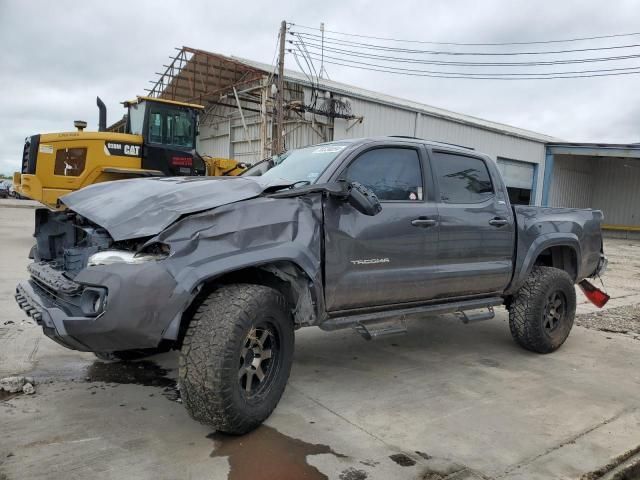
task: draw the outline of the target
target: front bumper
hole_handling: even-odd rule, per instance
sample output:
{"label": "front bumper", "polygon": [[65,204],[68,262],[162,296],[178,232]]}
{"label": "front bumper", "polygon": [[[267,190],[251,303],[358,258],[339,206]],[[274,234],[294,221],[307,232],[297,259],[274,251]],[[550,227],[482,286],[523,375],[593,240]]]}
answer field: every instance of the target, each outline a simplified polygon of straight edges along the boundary
{"label": "front bumper", "polygon": [[[67,279],[63,285],[45,281],[32,273],[31,279],[20,283],[16,288],[15,298],[21,308],[40,325],[47,336],[67,348],[83,351],[104,352],[156,347],[163,338],[175,338],[177,329],[175,321],[179,322],[182,313],[191,301],[192,296],[180,288],[168,271],[156,262],[142,265],[117,264],[85,268],[72,281]],[[80,301],[83,291],[97,289],[105,291],[104,307],[98,315],[87,315],[82,312]]]}

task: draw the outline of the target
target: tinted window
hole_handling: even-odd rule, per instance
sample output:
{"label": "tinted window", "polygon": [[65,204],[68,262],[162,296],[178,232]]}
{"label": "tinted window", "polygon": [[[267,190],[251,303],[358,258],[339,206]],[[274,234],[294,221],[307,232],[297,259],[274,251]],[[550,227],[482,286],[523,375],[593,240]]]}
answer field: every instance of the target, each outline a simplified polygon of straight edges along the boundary
{"label": "tinted window", "polygon": [[493,187],[487,167],[481,159],[454,154],[435,152],[434,159],[441,200],[446,203],[479,203],[493,196]]}
{"label": "tinted window", "polygon": [[380,200],[393,200],[416,201],[423,199],[423,184],[419,157],[416,150],[404,148],[382,148],[365,152],[349,165],[343,177],[350,181],[356,181],[372,189]]}

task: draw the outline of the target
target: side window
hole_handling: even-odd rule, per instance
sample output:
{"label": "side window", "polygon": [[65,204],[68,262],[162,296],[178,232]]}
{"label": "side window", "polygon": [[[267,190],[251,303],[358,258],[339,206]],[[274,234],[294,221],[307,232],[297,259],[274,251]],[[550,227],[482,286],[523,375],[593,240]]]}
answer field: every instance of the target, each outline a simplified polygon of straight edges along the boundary
{"label": "side window", "polygon": [[476,158],[452,153],[434,152],[433,158],[437,173],[437,177],[440,193],[440,200],[445,203],[479,203],[493,196],[494,190],[489,172],[483,160]]}
{"label": "side window", "polygon": [[374,191],[381,201],[389,200],[418,201],[423,199],[423,183],[419,156],[416,150],[409,148],[380,148],[365,152],[355,159],[347,168],[341,177],[351,181],[359,182]]}
{"label": "side window", "polygon": [[148,138],[150,143],[163,143],[162,140],[163,131],[162,130],[162,124],[163,116],[161,112],[155,111],[151,111],[149,117],[148,134]]}

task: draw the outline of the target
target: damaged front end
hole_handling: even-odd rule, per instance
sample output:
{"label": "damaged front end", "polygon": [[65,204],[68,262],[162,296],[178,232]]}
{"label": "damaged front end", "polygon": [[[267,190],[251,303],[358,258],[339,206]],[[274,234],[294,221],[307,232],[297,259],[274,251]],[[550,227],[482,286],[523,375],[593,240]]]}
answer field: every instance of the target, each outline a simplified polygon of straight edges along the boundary
{"label": "damaged front end", "polygon": [[17,285],[15,297],[20,307],[42,327],[46,335],[67,348],[84,351],[110,351],[134,348],[155,347],[173,318],[170,307],[161,312],[152,307],[152,299],[159,295],[177,300],[179,310],[189,300],[189,295],[181,291],[173,278],[158,262],[168,256],[167,247],[162,245],[148,245],[144,248],[144,239],[115,242],[107,231],[72,211],[60,212],[38,209],[36,213],[35,244],[29,256],[35,261],[28,266],[29,279]]}

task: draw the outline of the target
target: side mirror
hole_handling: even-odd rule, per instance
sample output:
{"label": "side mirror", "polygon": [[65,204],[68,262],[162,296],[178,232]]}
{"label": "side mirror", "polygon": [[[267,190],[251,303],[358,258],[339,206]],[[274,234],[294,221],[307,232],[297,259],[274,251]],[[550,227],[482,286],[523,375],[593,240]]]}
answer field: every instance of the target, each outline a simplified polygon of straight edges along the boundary
{"label": "side mirror", "polygon": [[370,216],[375,216],[383,209],[377,197],[373,191],[358,182],[352,182],[349,186],[349,194],[347,198],[347,202],[362,214]]}

